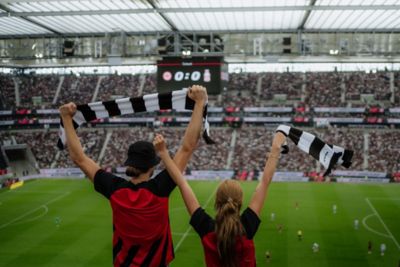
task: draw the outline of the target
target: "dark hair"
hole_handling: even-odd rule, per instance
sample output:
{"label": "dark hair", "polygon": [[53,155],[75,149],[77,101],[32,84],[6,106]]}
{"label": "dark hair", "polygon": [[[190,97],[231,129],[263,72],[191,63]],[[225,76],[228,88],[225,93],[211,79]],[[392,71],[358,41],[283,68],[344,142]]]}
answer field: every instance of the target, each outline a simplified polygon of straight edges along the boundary
{"label": "dark hair", "polygon": [[128,166],[126,169],[125,174],[129,177],[137,178],[138,177],[142,174],[147,172],[150,169],[144,169],[131,166]]}
{"label": "dark hair", "polygon": [[240,219],[240,210],[242,203],[242,190],[239,183],[233,180],[226,180],[221,183],[217,191],[216,196],[215,208],[216,210],[216,228],[215,230],[217,238],[217,247],[221,262],[223,267],[234,267],[238,266],[237,255],[235,251],[236,243],[238,239],[244,232]]}

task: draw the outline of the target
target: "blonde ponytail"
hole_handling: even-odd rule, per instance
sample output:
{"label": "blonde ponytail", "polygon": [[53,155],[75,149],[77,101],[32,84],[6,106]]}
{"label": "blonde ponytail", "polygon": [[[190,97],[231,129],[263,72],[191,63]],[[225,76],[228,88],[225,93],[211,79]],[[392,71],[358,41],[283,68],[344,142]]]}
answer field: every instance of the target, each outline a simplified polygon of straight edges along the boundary
{"label": "blonde ponytail", "polygon": [[236,243],[244,233],[240,219],[240,210],[242,202],[242,191],[238,182],[230,180],[223,181],[217,191],[215,207],[216,209],[216,227],[215,231],[217,240],[217,247],[222,265],[221,267],[237,267],[237,255],[235,251]]}

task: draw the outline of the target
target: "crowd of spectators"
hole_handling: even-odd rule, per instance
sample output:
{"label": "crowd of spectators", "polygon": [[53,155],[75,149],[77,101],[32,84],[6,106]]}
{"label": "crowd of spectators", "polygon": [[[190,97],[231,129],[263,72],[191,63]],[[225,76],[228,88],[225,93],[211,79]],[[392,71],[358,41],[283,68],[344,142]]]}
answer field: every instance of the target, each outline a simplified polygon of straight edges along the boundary
{"label": "crowd of spectators", "polygon": [[[78,135],[85,153],[93,160],[97,161],[100,155],[101,150],[104,144],[106,133],[104,129],[100,129],[90,130],[87,129],[85,130],[78,131]],[[67,149],[60,151],[59,157],[56,161],[55,168],[64,168],[77,167],[71,160],[68,153]],[[54,146],[58,137],[56,139],[50,140]]]}
{"label": "crowd of spectators", "polygon": [[246,128],[237,129],[236,142],[234,150],[234,155],[232,161],[231,168],[235,170],[245,170],[249,171],[256,170],[263,170],[264,164],[265,164],[266,154],[269,150],[272,140],[273,135],[273,131],[262,127],[253,127],[255,128],[246,127]]}
{"label": "crowd of spectators", "polygon": [[157,93],[157,76],[154,72],[153,74],[146,74],[143,89],[143,94],[148,94]]}
{"label": "crowd of spectators", "polygon": [[118,167],[123,166],[123,164],[126,159],[129,145],[137,141],[142,140],[147,141],[151,141],[152,133],[150,128],[140,127],[133,127],[129,128],[113,129],[111,137],[109,142],[106,148],[104,156],[101,162],[101,166],[106,168],[109,167]]}
{"label": "crowd of spectators", "polygon": [[[266,154],[269,150],[275,130],[262,127],[243,127],[236,130],[236,140],[235,147],[230,146],[234,130],[230,128],[213,128],[211,135],[216,145],[207,145],[201,140],[187,168],[193,170],[222,170],[227,168],[230,150],[233,154],[230,169],[241,171],[262,171],[266,160]],[[327,129],[304,128],[328,143],[352,149],[354,153],[351,170],[360,170],[379,171],[393,173],[400,170],[400,141],[397,131],[378,130],[371,131],[363,129],[341,128],[332,127]],[[159,127],[161,128],[133,127],[129,128],[108,129],[112,133],[101,162],[101,167],[119,167],[123,165],[129,145],[139,140],[152,141],[154,134],[159,133],[165,136],[171,156],[175,154],[183,139],[185,128]],[[30,147],[38,163],[38,168],[50,168],[54,162],[56,168],[75,167],[69,158],[67,150],[61,151],[57,158],[58,150],[55,145],[58,138],[57,131],[37,130],[33,131],[0,132],[1,145],[26,144]],[[290,153],[282,156],[278,167],[278,171],[288,171],[307,172],[317,170],[319,165],[311,156],[307,156],[295,146],[292,141],[288,141]],[[78,132],[85,151],[93,160],[98,160],[106,138],[106,129],[83,129]],[[368,165],[364,165],[364,157],[366,158]]]}
{"label": "crowd of spectators", "polygon": [[226,168],[228,156],[229,152],[231,148],[230,146],[232,133],[232,129],[228,128],[222,128],[218,129],[214,127],[211,132],[211,136],[213,140],[217,143],[212,145],[207,145],[201,137],[199,145],[190,161],[189,168],[196,170],[222,170]]}
{"label": "crowd of spectators", "polygon": [[[141,127],[134,127],[136,128],[122,129],[114,129],[102,160],[101,165],[104,167],[118,167],[123,165],[129,145],[140,140],[151,141],[155,134],[162,134],[167,142],[168,149],[173,157],[177,151],[182,142],[185,130],[184,128],[180,128],[162,127],[153,129]],[[232,129],[226,128],[221,129],[212,129],[212,139],[217,143],[214,145],[206,145],[203,139],[200,140],[199,145],[194,154],[188,166],[189,169],[202,170],[220,170],[226,168],[227,159],[231,137]]]}
{"label": "crowd of spectators", "polygon": [[0,109],[11,109],[9,108],[15,107],[16,103],[14,102],[16,101],[15,94],[15,87],[13,79],[13,76],[9,75],[4,75],[0,73]]}
{"label": "crowd of spectators", "polygon": [[99,79],[99,76],[81,76],[69,75],[64,77],[64,79],[60,93],[57,99],[57,105],[64,104],[68,102],[74,102],[78,104],[88,103],[92,101],[92,99],[97,83]]}
{"label": "crowd of spectators", "polygon": [[21,131],[13,134],[18,144],[26,144],[29,146],[37,161],[39,168],[50,168],[52,163],[54,160],[58,149],[55,145],[57,141],[58,137],[57,131]]}
{"label": "crowd of spectators", "polygon": [[19,84],[19,88],[20,96],[21,106],[28,108],[34,107],[32,97],[41,97],[42,104],[39,106],[50,106],[55,96],[56,90],[59,84],[60,80],[60,76],[52,75],[25,75],[19,76],[17,78]]}
{"label": "crowd of spectators", "polygon": [[[217,96],[210,96],[210,103],[215,106],[234,107],[282,105],[293,105],[293,101],[298,104],[304,102],[308,107],[323,106],[329,107],[348,106],[366,106],[361,100],[361,94],[373,94],[376,101],[387,101],[384,105],[389,105],[392,93],[390,89],[390,72],[369,73],[361,72],[325,72],[297,73],[285,72],[283,73],[231,73],[226,89]],[[101,76],[101,81],[97,100],[109,100],[116,96],[135,96],[157,92],[157,74],[117,75],[113,74],[108,76],[88,75],[77,76],[73,75],[65,75],[56,106],[67,101],[73,101],[79,103],[86,103],[91,101],[97,84]],[[61,76],[55,75],[32,75],[14,76],[1,74],[0,79],[0,108],[15,108],[15,89],[13,77],[17,79],[19,86],[21,107],[33,107],[32,97],[37,96],[42,97],[42,106],[51,106]],[[396,106],[400,101],[400,73],[394,73],[394,80]],[[283,99],[273,101],[276,94],[286,94],[288,103],[282,103]],[[140,90],[142,77],[144,75],[142,91]],[[342,101],[342,94],[344,94],[344,101]]]}
{"label": "crowd of spectators", "polygon": [[348,73],[344,73],[345,80],[346,100],[360,100],[361,94],[373,94],[376,101],[377,100],[390,100],[391,95],[390,88],[390,77],[389,73],[385,72],[372,73],[358,72],[350,72]]}
{"label": "crowd of spectators", "polygon": [[139,96],[140,82],[140,78],[139,80],[140,75],[112,75],[108,76],[104,76],[101,81],[99,90],[96,101],[104,101],[111,100],[116,97],[135,97]]}
{"label": "crowd of spectators", "polygon": [[336,107],[345,105],[341,103],[342,83],[343,79],[341,73],[333,72],[315,72],[311,73],[307,73],[306,76],[307,85],[306,83],[305,101],[308,106],[313,107],[321,107],[325,106],[330,107]]}
{"label": "crowd of spectators", "polygon": [[400,171],[400,142],[399,133],[395,131],[370,131],[369,134],[369,138],[368,161],[369,169],[376,171],[380,171],[392,173]]}
{"label": "crowd of spectators", "polygon": [[262,91],[262,97],[269,100],[273,98],[275,94],[286,94],[288,100],[300,100],[302,92],[302,86],[305,81],[303,77],[305,75],[301,73],[288,72],[283,73],[264,73],[262,77],[262,83],[261,87]]}

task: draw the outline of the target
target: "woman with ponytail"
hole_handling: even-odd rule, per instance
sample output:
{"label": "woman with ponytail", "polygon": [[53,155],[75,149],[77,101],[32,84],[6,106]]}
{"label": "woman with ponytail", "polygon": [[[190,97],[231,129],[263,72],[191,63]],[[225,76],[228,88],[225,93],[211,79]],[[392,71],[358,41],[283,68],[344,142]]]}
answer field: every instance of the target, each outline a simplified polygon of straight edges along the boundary
{"label": "woman with ponytail", "polygon": [[243,193],[241,188],[239,182],[232,180],[224,180],[219,186],[216,193],[215,205],[216,215],[215,219],[211,218],[200,206],[198,201],[191,188],[169,155],[163,137],[159,134],[154,141],[154,145],[168,172],[178,186],[188,211],[191,217],[190,223],[199,235],[201,239],[205,255],[205,262],[208,267],[256,267],[255,250],[253,238],[257,231],[260,221],[259,217],[265,200],[268,189],[276,168],[282,146],[286,138],[282,133],[277,132],[272,143],[271,150],[268,154],[262,178],[259,183],[251,199],[249,206],[240,214],[243,198]]}

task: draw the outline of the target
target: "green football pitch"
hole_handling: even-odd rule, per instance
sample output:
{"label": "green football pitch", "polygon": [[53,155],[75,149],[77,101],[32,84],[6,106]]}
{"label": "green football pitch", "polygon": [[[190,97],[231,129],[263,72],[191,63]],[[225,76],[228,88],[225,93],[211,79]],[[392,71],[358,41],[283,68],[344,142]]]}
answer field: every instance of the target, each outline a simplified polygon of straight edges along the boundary
{"label": "green football pitch", "polygon": [[[386,266],[397,267],[400,260],[400,185],[289,183],[272,183],[262,215],[262,222],[255,239],[258,266]],[[112,232],[111,211],[107,200],[94,191],[93,187],[88,180],[44,180],[28,181],[23,187],[13,190],[0,190],[0,266],[39,266],[43,267],[84,266],[112,266],[111,238]],[[189,226],[189,219],[178,190],[174,190],[170,200],[170,213],[176,257],[170,266],[204,266],[202,249],[199,238]],[[190,182],[201,203],[209,213],[213,213],[213,198],[218,182],[204,181]],[[256,185],[256,182],[244,182],[245,206]],[[380,255],[379,248],[381,243],[385,243],[387,248],[384,256]],[[313,254],[312,245],[316,241],[320,247],[319,252]],[[271,254],[270,262],[266,262],[264,253],[268,250]],[[303,230],[303,238],[300,242],[297,237],[297,230]],[[372,242],[372,254],[367,253],[368,240]],[[354,228],[354,219],[359,219],[359,229]],[[333,213],[333,205],[337,205],[337,213]],[[283,226],[282,232],[278,231],[278,224]],[[275,213],[275,218],[271,221],[271,213]]]}

